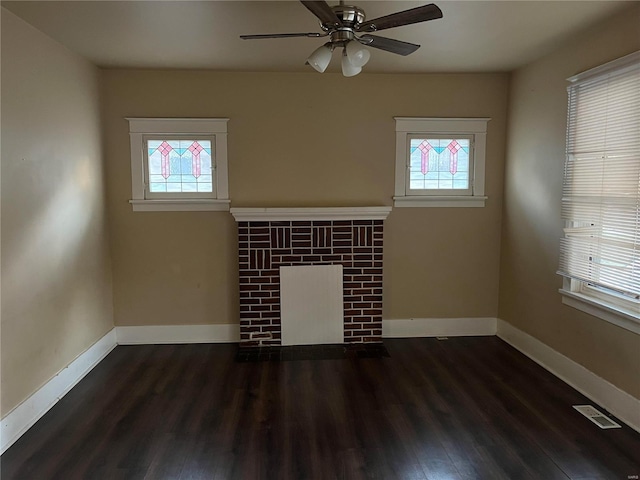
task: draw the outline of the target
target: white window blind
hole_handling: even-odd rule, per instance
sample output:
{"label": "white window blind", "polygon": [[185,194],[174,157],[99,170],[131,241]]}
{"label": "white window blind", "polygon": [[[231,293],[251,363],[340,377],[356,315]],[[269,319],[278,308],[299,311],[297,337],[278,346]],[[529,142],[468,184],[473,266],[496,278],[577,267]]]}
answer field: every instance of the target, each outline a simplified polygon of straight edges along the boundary
{"label": "white window blind", "polygon": [[640,51],[574,77],[568,89],[569,97],[566,158],[563,189],[562,214],[565,221],[564,236],[561,240],[559,274],[581,282],[586,286],[613,291],[633,301],[640,297]]}

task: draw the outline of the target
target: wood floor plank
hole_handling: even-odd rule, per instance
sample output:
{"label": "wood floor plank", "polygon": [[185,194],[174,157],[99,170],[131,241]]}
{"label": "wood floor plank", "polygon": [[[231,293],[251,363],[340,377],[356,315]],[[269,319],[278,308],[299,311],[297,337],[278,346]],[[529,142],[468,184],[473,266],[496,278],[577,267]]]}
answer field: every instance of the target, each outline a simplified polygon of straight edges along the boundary
{"label": "wood floor plank", "polygon": [[[598,430],[598,436],[593,435],[593,424],[579,415],[570,405],[591,402],[574,389],[569,389],[558,379],[549,375],[540,367],[525,363],[511,362],[521,354],[512,349],[503,352],[508,360],[501,369],[513,370],[508,376],[511,380],[498,382],[496,387],[500,393],[495,399],[511,399],[506,405],[513,423],[517,414],[523,435],[529,436],[529,440],[538,444],[560,469],[571,478],[594,476],[602,476],[614,478],[626,477],[626,472],[634,470],[638,455],[634,459],[627,456],[634,450],[616,448],[622,442],[607,442],[601,443],[604,438],[614,438],[622,431]],[[500,366],[493,360],[488,360],[488,364],[497,370]],[[594,455],[590,462],[583,461],[592,451]],[[470,362],[469,374],[473,372],[473,366]],[[604,464],[598,458],[608,458]],[[464,355],[469,355],[469,349],[465,349]],[[529,435],[533,432],[537,432],[535,438]],[[623,439],[629,437],[623,433]]]}
{"label": "wood floor plank", "polygon": [[314,359],[316,355],[278,356],[276,361],[236,362],[237,345],[227,344],[119,346],[0,458],[0,473],[2,480],[96,480],[137,479],[208,480],[301,479],[532,480],[626,479],[640,474],[640,435],[629,428],[602,431],[570,407],[589,400],[496,337],[433,339],[396,339],[384,341],[391,357]]}

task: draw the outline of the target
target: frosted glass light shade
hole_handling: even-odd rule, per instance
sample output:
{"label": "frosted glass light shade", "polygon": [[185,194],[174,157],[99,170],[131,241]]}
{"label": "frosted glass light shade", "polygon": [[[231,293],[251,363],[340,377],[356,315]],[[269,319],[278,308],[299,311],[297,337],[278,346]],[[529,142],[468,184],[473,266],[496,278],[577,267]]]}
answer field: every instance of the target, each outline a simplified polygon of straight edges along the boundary
{"label": "frosted glass light shade", "polygon": [[370,57],[370,52],[358,42],[352,40],[347,43],[345,50],[350,63],[356,67],[362,67],[369,61]]}
{"label": "frosted glass light shade", "polygon": [[342,70],[343,76],[347,77],[351,77],[356,75],[361,72],[362,68],[354,65],[350,62],[346,50],[343,50],[342,63]]}
{"label": "frosted glass light shade", "polygon": [[314,50],[307,60],[308,63],[317,71],[321,73],[325,71],[327,67],[330,62],[332,55],[332,50],[328,43]]}

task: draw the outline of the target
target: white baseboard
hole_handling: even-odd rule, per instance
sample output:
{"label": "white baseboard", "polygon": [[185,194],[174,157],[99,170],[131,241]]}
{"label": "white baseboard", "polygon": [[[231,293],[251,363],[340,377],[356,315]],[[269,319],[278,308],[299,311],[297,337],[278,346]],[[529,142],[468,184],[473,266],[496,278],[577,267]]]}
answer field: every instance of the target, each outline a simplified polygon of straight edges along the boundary
{"label": "white baseboard", "polygon": [[[211,324],[205,325],[147,326],[116,326],[117,342],[123,345],[146,344],[206,343],[225,343],[240,342],[239,324]],[[496,334],[496,318],[479,318],[443,318],[388,320],[383,320],[383,337],[390,338],[443,336],[488,336]]]}
{"label": "white baseboard", "polygon": [[164,326],[119,326],[115,327],[118,344],[124,345],[147,344],[169,344],[192,343],[229,343],[238,342],[240,338],[239,328],[239,324],[209,324],[207,325],[186,325]]}
{"label": "white baseboard", "polygon": [[83,378],[116,346],[116,330],[112,329],[73,361],[33,394],[10,412],[2,419],[0,429],[0,454],[3,453],[46,413]]}
{"label": "white baseboard", "polygon": [[431,337],[450,336],[491,336],[496,334],[496,318],[475,317],[477,318],[418,318],[391,320],[383,320],[382,331],[383,338]]}
{"label": "white baseboard", "polygon": [[[623,421],[631,427],[640,432],[640,401],[531,336],[499,318],[441,318],[383,320],[383,338],[449,336],[485,336],[496,335]],[[158,326],[125,326],[115,327],[25,401],[14,409],[2,419],[0,427],[0,455],[7,449],[25,432],[52,407],[117,345],[187,343],[230,343],[239,341],[239,324],[221,324],[216,325]]]}
{"label": "white baseboard", "polygon": [[558,352],[542,342],[502,320],[498,318],[497,325],[497,336],[524,354],[590,399],[603,407],[636,431],[640,432],[640,400],[625,392],[592,372],[581,365]]}

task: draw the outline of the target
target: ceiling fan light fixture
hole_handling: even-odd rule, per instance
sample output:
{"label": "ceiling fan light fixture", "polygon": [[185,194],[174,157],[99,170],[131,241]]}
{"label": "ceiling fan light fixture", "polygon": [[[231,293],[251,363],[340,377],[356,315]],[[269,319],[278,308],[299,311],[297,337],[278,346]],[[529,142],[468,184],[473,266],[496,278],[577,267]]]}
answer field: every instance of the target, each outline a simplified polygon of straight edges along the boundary
{"label": "ceiling fan light fixture", "polygon": [[347,77],[351,77],[357,75],[362,71],[362,67],[354,65],[349,59],[346,49],[343,49],[342,64],[342,70],[343,76]]}
{"label": "ceiling fan light fixture", "polygon": [[370,52],[358,42],[353,40],[348,42],[345,48],[346,55],[350,63],[356,67],[362,67],[369,61],[370,57]]}
{"label": "ceiling fan light fixture", "polygon": [[307,63],[313,67],[317,72],[323,73],[326,69],[330,62],[332,55],[332,47],[329,42],[314,50],[307,60]]}
{"label": "ceiling fan light fixture", "polygon": [[306,63],[322,74],[330,63],[333,50],[343,46],[342,69],[343,75],[347,77],[357,75],[370,58],[370,51],[362,46],[374,48],[399,55],[406,56],[416,51],[420,45],[370,34],[377,31],[435,20],[443,17],[442,11],[434,4],[423,5],[365,21],[365,10],[353,5],[345,5],[343,0],[336,6],[330,6],[326,0],[299,0],[320,22],[322,32],[279,33],[240,35],[241,39],[265,39],[303,37],[329,37],[330,41],[312,52]]}

